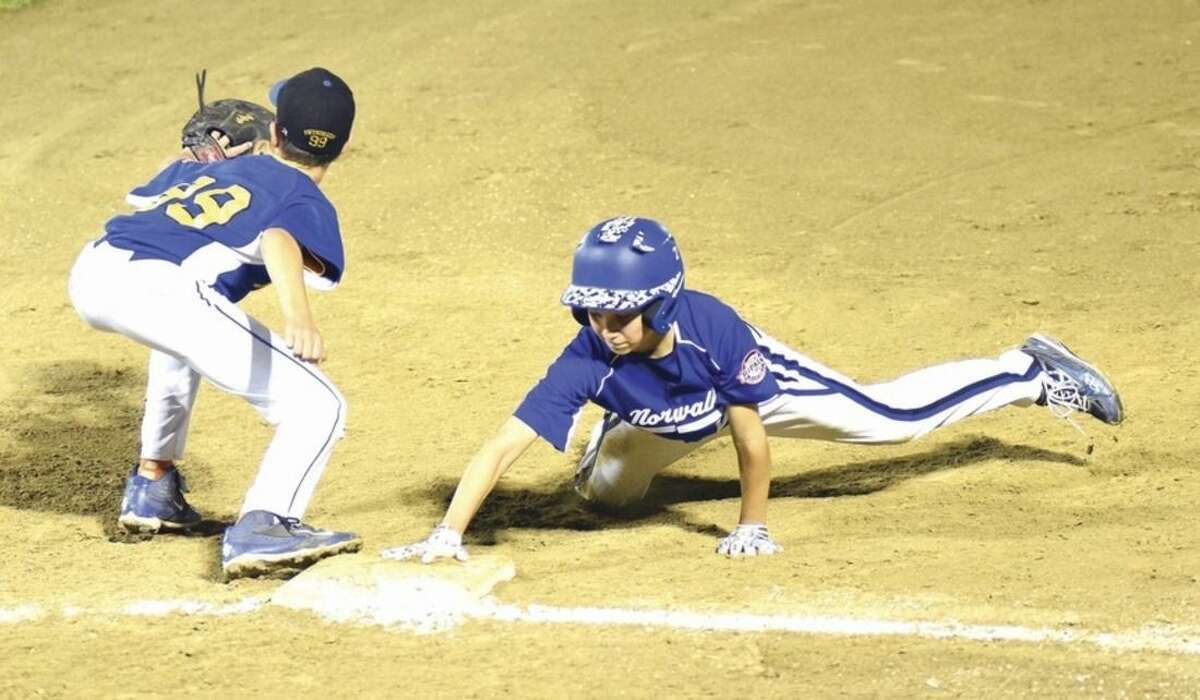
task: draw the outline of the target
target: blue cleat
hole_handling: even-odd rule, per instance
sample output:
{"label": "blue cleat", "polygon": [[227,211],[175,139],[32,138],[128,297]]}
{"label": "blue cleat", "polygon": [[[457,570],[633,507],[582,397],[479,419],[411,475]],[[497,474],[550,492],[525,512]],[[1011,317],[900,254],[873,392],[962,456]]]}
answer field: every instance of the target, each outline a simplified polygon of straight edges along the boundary
{"label": "blue cleat", "polygon": [[1097,368],[1081,359],[1059,340],[1045,334],[1035,334],[1027,339],[1021,349],[1035,359],[1041,366],[1044,372],[1044,394],[1038,403],[1049,407],[1056,416],[1066,418],[1074,411],[1085,412],[1108,424],[1119,424],[1124,418],[1123,405],[1115,387]]}
{"label": "blue cleat", "polygon": [[183,531],[198,524],[202,518],[186,501],[183,495],[188,489],[185,481],[178,469],[172,469],[157,481],[138,475],[138,467],[136,463],[127,479],[118,522],[126,531],[135,532],[156,533],[163,530],[172,531]]}
{"label": "blue cleat", "polygon": [[260,575],[290,576],[323,558],[342,553],[359,551],[362,539],[352,533],[321,530],[303,523],[297,519],[280,516],[267,511],[255,510],[247,513],[225,531],[222,540],[222,567],[228,579]]}

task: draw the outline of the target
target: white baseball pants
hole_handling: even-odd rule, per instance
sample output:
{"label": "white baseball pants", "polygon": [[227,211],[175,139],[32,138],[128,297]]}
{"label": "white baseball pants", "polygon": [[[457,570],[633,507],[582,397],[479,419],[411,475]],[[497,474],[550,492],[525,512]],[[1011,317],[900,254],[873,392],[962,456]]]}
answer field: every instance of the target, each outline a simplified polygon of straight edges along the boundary
{"label": "white baseball pants", "polygon": [[[925,368],[881,384],[862,385],[763,334],[758,342],[783,393],[758,406],[767,435],[864,444],[901,443],[920,437],[937,428],[1008,405],[1028,406],[1036,402],[1042,391],[1042,368],[1029,354],[1013,349],[994,359],[969,359]],[[666,439],[611,416],[595,425],[576,474],[576,488],[585,499],[617,508],[642,499],[656,474],[708,441],[729,433],[728,426],[702,441],[689,442]]]}
{"label": "white baseball pants", "polygon": [[141,457],[172,461],[183,457],[191,413],[201,377],[250,403],[276,431],[260,464],[257,477],[245,497],[241,511],[264,510],[286,517],[302,518],[333,449],[345,430],[346,400],[318,368],[295,357],[280,337],[208,286],[189,277],[181,267],[159,260],[131,260],[132,253],[99,241],[86,244],[70,273],[69,296],[82,319],[97,330],[119,333],[151,348],[141,440]]}

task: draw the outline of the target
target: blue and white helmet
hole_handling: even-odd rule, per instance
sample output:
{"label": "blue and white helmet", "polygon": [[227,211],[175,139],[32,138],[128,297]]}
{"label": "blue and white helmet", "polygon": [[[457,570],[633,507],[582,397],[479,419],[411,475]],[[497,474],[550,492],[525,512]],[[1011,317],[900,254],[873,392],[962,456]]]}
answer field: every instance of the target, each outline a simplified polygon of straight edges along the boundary
{"label": "blue and white helmet", "polygon": [[678,296],[684,285],[684,270],[681,256],[673,236],[658,222],[650,219],[622,216],[604,220],[589,230],[580,242],[574,254],[571,282],[561,297],[561,303],[571,307],[574,317],[583,325],[588,325],[587,311],[607,311],[622,312],[641,310],[651,328],[658,333],[666,333],[675,319]]}

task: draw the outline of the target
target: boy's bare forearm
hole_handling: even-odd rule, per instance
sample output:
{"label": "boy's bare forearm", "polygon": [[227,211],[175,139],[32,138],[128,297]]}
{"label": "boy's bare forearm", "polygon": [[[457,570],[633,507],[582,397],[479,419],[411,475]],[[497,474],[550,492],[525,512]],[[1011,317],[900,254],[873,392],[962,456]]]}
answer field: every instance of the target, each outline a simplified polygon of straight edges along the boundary
{"label": "boy's bare forearm", "polygon": [[731,406],[730,411],[730,421],[738,460],[741,491],[741,508],[739,523],[765,523],[770,483],[770,456],[767,435],[755,407]]}
{"label": "boy's bare forearm", "polygon": [[740,463],[741,507],[739,518],[739,523],[765,523],[770,482],[770,468],[769,461],[754,461],[749,464]]}
{"label": "boy's bare forearm", "polygon": [[264,233],[262,240],[262,254],[273,284],[275,285],[282,312],[285,318],[303,318],[311,315],[306,289],[303,280],[303,258],[300,246],[291,236],[281,229],[270,229]]}
{"label": "boy's bare forearm", "polygon": [[521,455],[536,437],[536,433],[515,418],[510,418],[495,436],[483,445],[466,467],[442,523],[461,533],[465,531],[481,505],[494,488],[500,477]]}

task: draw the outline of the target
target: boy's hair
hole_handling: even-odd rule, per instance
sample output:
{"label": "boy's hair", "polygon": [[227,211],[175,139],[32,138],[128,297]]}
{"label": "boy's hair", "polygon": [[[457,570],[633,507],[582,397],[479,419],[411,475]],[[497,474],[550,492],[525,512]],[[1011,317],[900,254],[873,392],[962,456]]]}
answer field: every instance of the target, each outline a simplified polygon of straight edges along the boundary
{"label": "boy's hair", "polygon": [[301,149],[286,140],[280,140],[279,147],[280,154],[284,159],[305,167],[321,167],[329,164],[336,160],[339,154],[323,155],[317,155]]}

